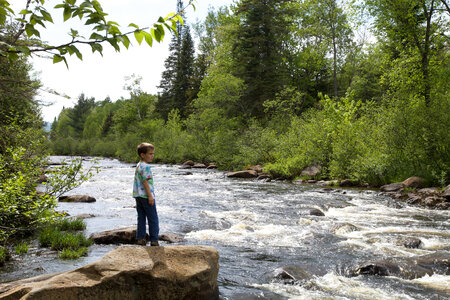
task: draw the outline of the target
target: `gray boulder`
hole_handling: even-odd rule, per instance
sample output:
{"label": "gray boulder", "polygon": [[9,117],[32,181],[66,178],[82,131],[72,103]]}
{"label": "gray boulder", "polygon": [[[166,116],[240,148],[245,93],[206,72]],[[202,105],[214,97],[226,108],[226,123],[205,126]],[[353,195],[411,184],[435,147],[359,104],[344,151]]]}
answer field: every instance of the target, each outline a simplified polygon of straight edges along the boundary
{"label": "gray boulder", "polygon": [[313,165],[311,166],[310,166],[301,171],[301,172],[300,176],[305,177],[305,176],[310,177],[314,177],[318,174],[319,174],[322,168],[318,165]]}
{"label": "gray boulder", "polygon": [[447,199],[447,201],[450,200],[450,185],[448,185],[445,189],[443,193],[443,197]]}
{"label": "gray boulder", "polygon": [[136,225],[131,227],[121,228],[112,230],[104,231],[99,233],[95,233],[90,236],[90,239],[96,244],[136,244]]}
{"label": "gray boulder", "polygon": [[98,261],[71,271],[37,277],[0,285],[0,299],[41,299],[50,300],[63,299],[67,300],[86,299],[165,299],[219,299],[217,281],[219,267],[218,262],[219,254],[215,248],[203,246],[146,247],[138,246],[121,246],[111,251]]}
{"label": "gray boulder", "polygon": [[321,210],[314,208],[313,208],[309,210],[309,215],[318,216],[325,216],[325,215]]}
{"label": "gray boulder", "polygon": [[231,172],[227,173],[227,177],[234,178],[255,178],[259,175],[258,174],[256,171],[252,170],[242,170],[244,171]]}
{"label": "gray boulder", "polygon": [[405,187],[403,183],[394,183],[390,184],[384,185],[380,187],[380,190],[384,192],[395,192],[403,190]]}
{"label": "gray boulder", "polygon": [[417,177],[410,177],[402,182],[403,185],[407,188],[420,188],[423,186],[424,180],[423,178]]}

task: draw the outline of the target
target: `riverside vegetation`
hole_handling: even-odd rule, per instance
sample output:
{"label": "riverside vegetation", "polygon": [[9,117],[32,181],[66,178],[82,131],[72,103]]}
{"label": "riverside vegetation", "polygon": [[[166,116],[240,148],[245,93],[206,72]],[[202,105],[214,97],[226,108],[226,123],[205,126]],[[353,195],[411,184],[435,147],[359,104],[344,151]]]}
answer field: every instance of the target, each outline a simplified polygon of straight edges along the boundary
{"label": "riverside vegetation", "polygon": [[[132,22],[129,26],[134,29],[125,33],[120,32],[118,23],[107,19],[107,14],[97,0],[86,0],[81,3],[74,0],[58,1],[54,10],[49,10],[49,3],[44,0],[24,1],[22,10],[14,11],[8,0],[1,0],[0,5],[0,238],[0,266],[10,258],[14,248],[17,256],[28,252],[28,241],[39,233],[39,242],[41,246],[48,247],[59,251],[60,258],[75,258],[87,253],[87,247],[92,243],[80,233],[74,233],[85,228],[82,220],[65,220],[61,214],[55,212],[58,197],[74,188],[92,176],[96,168],[82,169],[81,159],[75,159],[63,166],[48,168],[48,156],[51,152],[49,147],[48,134],[44,130],[44,124],[40,111],[42,103],[37,98],[38,91],[42,88],[40,81],[33,75],[29,57],[38,53],[52,57],[54,63],[67,62],[66,56],[74,54],[82,61],[83,56],[77,46],[84,44],[89,45],[93,52],[103,53],[103,42],[120,52],[120,44],[128,48],[130,44],[129,36],[133,35],[139,44],[144,40],[150,47],[154,41],[161,42],[165,35],[165,31],[176,33],[177,22],[183,23],[181,13],[172,13],[154,23],[152,28],[142,28]],[[53,23],[52,14],[60,10],[65,21],[78,18],[84,22],[82,26],[93,25],[92,33],[88,39],[81,36],[77,30],[73,29],[69,33],[70,43],[53,44],[41,40],[40,30],[45,30],[47,23]],[[44,183],[45,192],[36,191],[40,183]],[[189,0],[187,6],[180,8],[180,11],[193,4]],[[57,91],[47,91],[58,95]]]}
{"label": "riverside vegetation", "polygon": [[[53,21],[42,1],[28,1],[27,9],[14,15],[7,1],[0,1],[0,243],[6,245],[32,233],[55,218],[56,195],[83,180],[80,160],[49,175],[49,194],[36,193],[37,178],[44,173],[48,153],[109,156],[128,161],[135,161],[134,146],[144,140],[151,141],[157,148],[155,161],[174,163],[188,159],[216,163],[220,169],[237,169],[248,165],[259,164],[276,177],[295,179],[307,166],[318,165],[322,169],[316,178],[347,179],[376,186],[416,176],[424,178],[427,184],[443,187],[449,183],[450,146],[450,107],[449,86],[450,80],[448,32],[450,11],[446,0],[410,0],[393,3],[385,0],[341,1],[288,0],[263,2],[254,0],[240,0],[231,6],[210,12],[204,21],[193,25],[199,41],[196,54],[189,24],[177,17],[162,18],[148,34],[132,25],[137,42],[162,40],[164,25],[179,34],[173,35],[157,95],[145,93],[138,75],[129,76],[124,85],[130,93],[129,99],[106,99],[99,101],[81,93],[74,108],[65,108],[53,123],[49,137],[44,131],[37,94],[41,82],[30,75],[31,65],[26,57],[39,51],[52,55],[54,62],[64,61],[67,54],[83,57],[75,46],[79,38],[77,30],[71,32],[72,45],[47,45],[40,40],[37,26]],[[66,1],[58,7],[64,8],[64,20],[80,16],[96,26],[89,42],[93,51],[102,52],[101,42],[107,42],[118,51],[120,44],[129,47],[128,34],[120,34],[117,23],[107,21],[98,1],[86,1],[78,7],[75,1]],[[178,14],[183,14],[183,1],[177,1]],[[0,257],[8,258],[7,250],[0,247]],[[19,17],[17,22],[10,22],[8,17]]]}
{"label": "riverside vegetation", "polygon": [[[286,0],[267,3],[254,0],[240,0],[230,7],[210,12],[204,21],[193,25],[199,41],[196,54],[188,23],[179,26],[178,35],[173,37],[160,84],[160,94],[152,95],[144,92],[138,75],[126,78],[124,88],[131,93],[128,99],[98,101],[81,93],[74,108],[65,108],[53,122],[50,137],[52,150],[58,154],[94,155],[119,158],[126,161],[135,161],[134,146],[147,139],[157,146],[155,161],[175,163],[189,159],[205,162],[215,162],[220,169],[237,169],[259,163],[275,177],[294,179],[308,166],[317,165],[322,168],[316,179],[346,179],[375,186],[401,181],[414,175],[425,179],[425,184],[443,187],[449,183],[450,151],[449,49],[447,32],[450,15],[446,1],[410,0],[393,4],[389,1],[362,1],[362,6],[357,6],[351,1],[306,1]],[[360,39],[363,29],[371,29],[371,39]],[[365,28],[360,24],[371,24],[371,28]]]}

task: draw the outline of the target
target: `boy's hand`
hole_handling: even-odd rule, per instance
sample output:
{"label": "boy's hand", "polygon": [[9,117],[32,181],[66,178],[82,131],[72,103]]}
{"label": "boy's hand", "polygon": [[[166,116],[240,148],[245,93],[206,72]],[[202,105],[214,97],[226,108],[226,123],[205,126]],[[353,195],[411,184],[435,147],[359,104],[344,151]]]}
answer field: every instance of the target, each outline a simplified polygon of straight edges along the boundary
{"label": "boy's hand", "polygon": [[149,197],[148,200],[149,205],[152,206],[153,206],[155,202],[153,197]]}

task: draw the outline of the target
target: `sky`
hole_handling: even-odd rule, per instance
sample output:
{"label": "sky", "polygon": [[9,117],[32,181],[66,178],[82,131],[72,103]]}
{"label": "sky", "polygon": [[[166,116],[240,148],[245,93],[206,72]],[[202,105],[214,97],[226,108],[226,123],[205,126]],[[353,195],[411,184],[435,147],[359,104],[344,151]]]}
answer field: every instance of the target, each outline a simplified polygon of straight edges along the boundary
{"label": "sky", "polygon": [[[97,52],[93,55],[90,47],[79,46],[83,56],[82,62],[74,55],[68,58],[69,69],[63,62],[53,64],[52,59],[34,56],[31,60],[33,67],[32,76],[37,77],[42,82],[43,86],[37,98],[45,104],[42,108],[42,114],[44,121],[52,122],[59,114],[63,107],[72,107],[77,101],[78,96],[82,93],[87,97],[94,97],[98,102],[109,96],[113,102],[122,97],[127,98],[130,94],[123,88],[126,82],[125,77],[134,74],[142,77],[141,87],[144,92],[156,94],[164,67],[164,62],[169,53],[168,48],[172,36],[166,32],[163,43],[153,43],[153,47],[149,47],[145,41],[140,45],[130,36],[132,43],[128,50],[121,46],[121,51],[117,52],[107,44],[103,44],[104,50],[102,56]],[[158,18],[176,10],[176,0],[100,0],[103,10],[108,13],[107,19],[119,23],[122,32],[127,32],[129,23],[134,23],[141,27],[150,27]],[[62,10],[49,10],[53,16],[54,24],[48,24],[45,29],[40,27],[41,39],[52,44],[63,44],[71,40],[68,34],[71,28],[79,30],[81,34],[88,37],[90,35],[87,31],[83,34],[83,24],[75,20],[62,21]],[[233,3],[233,0],[195,0],[196,11],[191,6],[187,11],[187,22],[192,23],[205,18],[209,7],[216,8]],[[25,7],[26,0],[14,1],[12,8],[17,12]],[[52,7],[62,1],[49,0],[45,2],[46,7]],[[45,91],[52,90],[70,97],[69,99]],[[190,33],[194,36],[192,29]],[[185,0],[185,4],[189,1]]]}

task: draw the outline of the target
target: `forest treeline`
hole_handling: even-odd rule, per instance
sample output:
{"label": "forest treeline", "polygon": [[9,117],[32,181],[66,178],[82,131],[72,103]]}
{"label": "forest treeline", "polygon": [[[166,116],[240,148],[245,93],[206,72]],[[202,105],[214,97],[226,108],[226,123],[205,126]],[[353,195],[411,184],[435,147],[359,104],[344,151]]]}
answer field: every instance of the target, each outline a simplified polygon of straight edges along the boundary
{"label": "forest treeline", "polygon": [[389,1],[383,0],[342,1],[332,0],[280,0],[276,1],[238,0],[233,5],[210,11],[204,20],[193,25],[178,23],[178,34],[172,37],[168,55],[157,95],[147,94],[138,75],[131,76],[123,83],[130,96],[126,99],[97,99],[81,94],[74,108],[65,108],[53,123],[50,135],[50,146],[55,154],[117,157],[126,161],[136,161],[135,147],[144,140],[156,146],[155,161],[177,163],[189,159],[205,162],[215,162],[221,169],[236,169],[259,163],[275,177],[297,178],[303,169],[312,165],[321,165],[320,178],[346,179],[377,185],[403,180],[411,176],[421,176],[431,185],[444,186],[450,182],[450,83],[449,28],[450,12],[447,1],[423,0]]}

